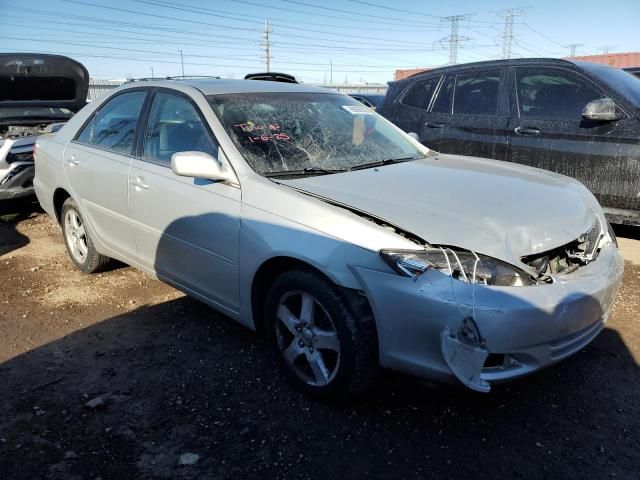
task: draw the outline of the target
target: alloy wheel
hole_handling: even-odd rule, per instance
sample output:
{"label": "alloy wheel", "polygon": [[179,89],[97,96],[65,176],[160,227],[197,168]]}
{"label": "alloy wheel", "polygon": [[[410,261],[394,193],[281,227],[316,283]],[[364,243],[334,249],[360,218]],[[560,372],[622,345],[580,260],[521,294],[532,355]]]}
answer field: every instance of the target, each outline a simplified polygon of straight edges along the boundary
{"label": "alloy wheel", "polygon": [[320,387],[328,385],[335,377],[340,365],[340,343],[334,323],[327,311],[318,300],[306,292],[297,291],[287,293],[281,297],[276,314],[277,318],[275,325],[277,342],[281,355],[286,363],[300,380],[311,386]]}
{"label": "alloy wheel", "polygon": [[77,262],[82,264],[86,261],[88,253],[88,249],[86,232],[79,214],[74,209],[69,209],[66,213],[64,221],[65,223],[65,238],[71,254]]}

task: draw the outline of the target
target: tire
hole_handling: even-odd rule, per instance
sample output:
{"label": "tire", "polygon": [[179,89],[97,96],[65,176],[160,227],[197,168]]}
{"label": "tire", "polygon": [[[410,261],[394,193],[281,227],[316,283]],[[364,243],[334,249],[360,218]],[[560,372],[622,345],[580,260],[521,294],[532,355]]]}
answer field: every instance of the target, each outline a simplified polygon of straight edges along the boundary
{"label": "tire", "polygon": [[93,242],[84,226],[84,220],[78,208],[76,203],[72,198],[68,198],[63,204],[61,214],[61,224],[64,242],[69,256],[76,269],[86,273],[94,273],[104,270],[112,259],[99,253],[95,248]]}
{"label": "tire", "polygon": [[305,270],[295,270],[283,273],[275,280],[266,297],[265,315],[268,340],[275,351],[280,366],[288,379],[295,387],[312,396],[326,399],[341,400],[352,397],[366,390],[375,378],[378,370],[377,345],[372,341],[371,328],[375,328],[372,317],[365,321],[357,317],[348,302],[335,285],[321,275]]}

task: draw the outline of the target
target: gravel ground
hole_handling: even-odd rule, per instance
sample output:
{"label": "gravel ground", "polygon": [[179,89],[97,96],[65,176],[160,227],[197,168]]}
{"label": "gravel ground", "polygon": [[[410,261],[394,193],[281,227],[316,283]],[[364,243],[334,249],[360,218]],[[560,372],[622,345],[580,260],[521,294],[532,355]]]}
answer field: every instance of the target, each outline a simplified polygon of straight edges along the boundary
{"label": "gravel ground", "polygon": [[496,387],[487,396],[451,386],[427,385],[397,374],[385,373],[364,399],[347,405],[320,404],[303,396],[286,385],[262,339],[196,301],[124,265],[99,275],[87,276],[74,271],[66,257],[58,227],[36,209],[21,207],[20,213],[0,216],[0,479],[256,478],[325,478],[338,474],[345,478],[640,478],[640,319],[640,243],[637,229],[624,229],[621,245],[627,259],[624,282],[607,327],[591,345],[561,364],[517,382]]}

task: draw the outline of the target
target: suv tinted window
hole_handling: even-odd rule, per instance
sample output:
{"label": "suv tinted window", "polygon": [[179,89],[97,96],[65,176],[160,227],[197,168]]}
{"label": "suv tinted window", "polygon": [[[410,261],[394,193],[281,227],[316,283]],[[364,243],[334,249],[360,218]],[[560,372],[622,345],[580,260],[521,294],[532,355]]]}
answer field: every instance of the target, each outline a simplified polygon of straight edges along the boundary
{"label": "suv tinted window", "polygon": [[99,108],[77,137],[77,141],[110,149],[127,154],[132,153],[136,126],[146,95],[146,91],[137,91],[118,95]]}
{"label": "suv tinted window", "polygon": [[454,96],[454,114],[497,115],[499,93],[500,75],[500,69],[495,69],[481,72],[464,73],[456,75],[456,80]]}
{"label": "suv tinted window", "polygon": [[151,108],[143,145],[143,158],[157,161],[169,164],[174,153],[184,151],[201,151],[217,157],[217,148],[193,104],[184,97],[160,92],[155,95]]}
{"label": "suv tinted window", "polygon": [[602,93],[590,82],[580,75],[567,70],[552,68],[517,68],[517,91],[520,117],[536,117],[548,119],[575,120],[580,120],[582,112],[587,103],[595,99],[604,97]]}
{"label": "suv tinted window", "polygon": [[448,75],[440,88],[435,101],[432,108],[432,112],[443,113],[452,113],[452,96],[455,76]]}
{"label": "suv tinted window", "polygon": [[403,96],[401,102],[405,105],[426,110],[428,107],[436,87],[441,77],[437,76],[424,80],[419,81],[409,87],[405,94]]}

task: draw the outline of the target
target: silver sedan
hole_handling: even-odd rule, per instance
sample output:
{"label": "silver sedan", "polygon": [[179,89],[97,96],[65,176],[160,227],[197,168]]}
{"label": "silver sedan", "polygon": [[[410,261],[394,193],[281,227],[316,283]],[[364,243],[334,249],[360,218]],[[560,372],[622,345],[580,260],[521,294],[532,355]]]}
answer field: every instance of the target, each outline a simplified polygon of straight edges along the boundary
{"label": "silver sedan", "polygon": [[362,391],[370,384],[380,366],[435,380],[459,382],[474,390],[488,392],[492,383],[524,376],[579,351],[603,329],[618,289],[624,267],[615,238],[596,200],[580,182],[555,174],[505,162],[437,154],[352,98],[331,91],[290,84],[244,80],[188,80],[130,83],[84,108],[57,133],[37,139],[35,189],[43,207],[60,225],[72,263],[83,272],[98,272],[114,258],[134,266],[196,298],[268,337],[289,380],[307,393],[321,397],[344,396]]}

